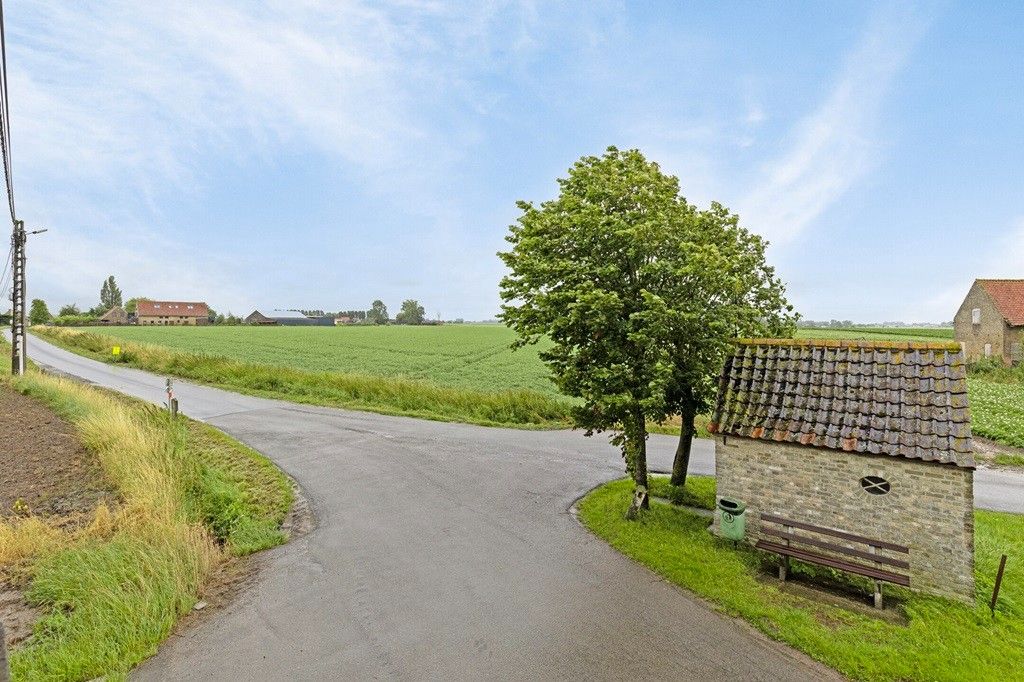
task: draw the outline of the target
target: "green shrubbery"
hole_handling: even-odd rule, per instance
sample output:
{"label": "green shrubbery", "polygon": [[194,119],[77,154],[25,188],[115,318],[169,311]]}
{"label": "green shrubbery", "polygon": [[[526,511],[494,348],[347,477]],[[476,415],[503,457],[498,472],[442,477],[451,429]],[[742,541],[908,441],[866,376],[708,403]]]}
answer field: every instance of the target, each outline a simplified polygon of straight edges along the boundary
{"label": "green shrubbery", "polygon": [[86,314],[78,314],[76,315],[61,315],[52,319],[52,324],[58,326],[64,327],[87,326],[95,323],[98,318],[92,315]]}

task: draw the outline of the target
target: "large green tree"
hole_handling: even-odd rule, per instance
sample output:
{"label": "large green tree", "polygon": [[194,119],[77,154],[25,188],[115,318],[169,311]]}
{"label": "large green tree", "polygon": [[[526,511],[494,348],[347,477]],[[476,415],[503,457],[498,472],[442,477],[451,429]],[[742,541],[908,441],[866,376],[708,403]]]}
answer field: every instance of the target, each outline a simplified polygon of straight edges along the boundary
{"label": "large green tree", "polygon": [[387,309],[383,301],[377,299],[371,305],[371,309],[367,311],[365,320],[369,323],[380,325],[388,324],[389,319]]}
{"label": "large green tree", "polygon": [[30,304],[29,319],[31,325],[47,324],[52,318],[47,305],[42,299],[33,299]]}
{"label": "large green tree", "polygon": [[425,317],[425,308],[416,300],[408,299],[403,302],[400,310],[396,317],[396,322],[400,324],[407,324],[418,325],[423,324]]}
{"label": "large green tree", "polygon": [[681,432],[674,459],[671,482],[675,485],[684,486],[689,465],[696,416],[711,410],[721,369],[736,337],[792,336],[797,319],[786,299],[784,285],[766,261],[767,241],[739,226],[739,217],[718,203],[713,203],[709,209],[695,212],[680,235],[672,256],[664,261],[665,275],[656,286],[659,299],[667,304],[656,313],[667,334],[666,339],[672,349],[673,371],[667,394],[669,412],[681,416]]}
{"label": "large green tree", "polygon": [[738,218],[716,203],[702,212],[681,197],[678,179],[666,175],[637,150],[621,151],[612,147],[601,157],[586,157],[577,162],[560,184],[559,198],[538,206],[520,201],[522,214],[507,239],[513,248],[500,255],[511,272],[501,283],[502,318],[517,334],[516,347],[535,342],[546,335],[553,347],[540,353],[559,389],[582,400],[573,410],[574,423],[588,432],[613,431],[612,442],[621,447],[636,489],[630,515],[647,505],[646,424],[682,414],[683,427],[675,463],[685,480],[696,415],[711,406],[722,361],[736,335],[782,333],[791,329],[795,318],[785,300],[783,286],[764,259],[765,241],[738,226]]}
{"label": "large green tree", "polygon": [[110,275],[103,283],[100,294],[100,307],[105,308],[104,312],[114,307],[122,306],[122,292],[116,283],[113,275]]}
{"label": "large green tree", "polygon": [[629,516],[648,506],[646,449],[648,421],[664,421],[668,408],[668,392],[673,379],[674,360],[663,321],[674,302],[662,300],[658,293],[667,265],[695,211],[679,194],[678,180],[665,174],[636,150],[622,151],[612,147],[601,157],[584,157],[571,168],[567,178],[559,180],[559,196],[538,206],[522,201],[517,204],[523,213],[506,238],[512,249],[499,255],[511,272],[501,281],[502,320],[517,333],[516,347],[548,337],[553,345],[539,354],[561,392],[580,399],[572,411],[574,423],[588,434],[612,430],[612,443],[620,447],[636,489]]}

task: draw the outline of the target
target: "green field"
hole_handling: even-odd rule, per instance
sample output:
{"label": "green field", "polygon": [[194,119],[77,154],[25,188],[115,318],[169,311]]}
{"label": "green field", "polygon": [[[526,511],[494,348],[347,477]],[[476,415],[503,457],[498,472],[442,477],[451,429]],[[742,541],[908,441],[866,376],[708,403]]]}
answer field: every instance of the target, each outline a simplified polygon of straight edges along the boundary
{"label": "green field", "polygon": [[[289,367],[302,370],[353,373],[424,380],[446,386],[486,390],[527,389],[553,396],[558,395],[538,357],[536,346],[512,351],[513,332],[501,325],[485,324],[435,326],[259,327],[116,327],[96,331],[130,341],[151,343],[179,350],[204,353],[256,364]],[[873,329],[800,329],[797,335],[803,338],[853,338],[927,341],[952,338],[952,329]]]}
{"label": "green field", "polygon": [[954,339],[953,328],[895,328],[867,327],[865,328],[798,328],[796,338],[877,340],[904,341],[939,342]]}
{"label": "green field", "polygon": [[[434,326],[267,327],[117,327],[88,330],[130,342],[153,344],[172,350],[235,361],[259,367],[284,367],[304,373],[305,386],[277,384],[269,378],[238,380],[239,368],[226,368],[209,361],[200,369],[193,360],[164,359],[161,365],[146,365],[140,356],[137,366],[240,390],[245,390],[297,400],[419,416],[487,423],[565,424],[565,400],[549,380],[535,346],[512,352],[513,333],[502,325],[469,324]],[[975,434],[1024,448],[1024,384],[1013,379],[1015,374],[973,376],[968,380]],[[496,392],[526,390],[540,400],[519,396],[532,404],[512,411],[499,406],[466,418],[470,408],[429,407],[438,398],[423,395],[417,404],[397,405],[397,387],[377,386],[373,398],[367,388],[323,389],[312,384],[317,376],[367,375],[387,379],[409,379],[426,385],[473,392],[464,396],[447,395],[448,403],[477,402]],[[798,338],[818,338],[911,341],[939,341],[952,339],[952,329],[946,328],[800,328]],[[100,346],[86,348],[98,353],[103,342],[94,339]]]}
{"label": "green field", "polygon": [[468,324],[435,326],[261,327],[118,327],[94,331],[126,340],[149,343],[191,352],[200,352],[263,365],[284,366],[302,370],[354,373],[423,380],[447,386],[489,391],[512,389],[527,389],[553,396],[558,395],[538,357],[536,346],[512,352],[513,333],[503,325]]}

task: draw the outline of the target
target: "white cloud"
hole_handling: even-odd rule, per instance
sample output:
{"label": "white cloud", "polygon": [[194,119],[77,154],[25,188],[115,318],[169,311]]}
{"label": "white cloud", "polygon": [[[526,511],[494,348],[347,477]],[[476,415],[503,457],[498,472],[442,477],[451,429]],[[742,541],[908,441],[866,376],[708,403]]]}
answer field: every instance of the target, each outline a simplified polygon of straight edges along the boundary
{"label": "white cloud", "polygon": [[879,142],[874,138],[880,111],[896,77],[924,30],[926,22],[909,10],[892,8],[874,17],[858,45],[847,55],[841,72],[824,102],[791,131],[789,149],[766,167],[763,178],[738,206],[748,226],[775,242],[786,242],[800,233],[875,165],[879,154]]}
{"label": "white cloud", "polygon": [[[223,307],[244,305],[253,294],[240,292],[235,282],[246,277],[240,266],[160,232],[161,212],[177,194],[201,195],[218,180],[207,176],[211,162],[241,165],[296,150],[322,152],[357,177],[363,190],[385,195],[427,219],[418,227],[444,243],[461,210],[443,180],[471,146],[475,131],[463,112],[486,100],[477,90],[474,76],[493,62],[531,49],[537,14],[530,3],[470,3],[460,6],[431,2],[327,2],[278,0],[260,5],[225,0],[196,3],[67,3],[60,0],[37,0],[9,7],[7,19],[15,164],[19,212],[52,232],[34,245],[33,282],[48,296],[71,298],[93,291],[97,274],[118,273],[124,287],[154,295],[204,295]],[[186,264],[171,276],[158,265],[170,261]],[[154,292],[153,281],[175,291]]]}

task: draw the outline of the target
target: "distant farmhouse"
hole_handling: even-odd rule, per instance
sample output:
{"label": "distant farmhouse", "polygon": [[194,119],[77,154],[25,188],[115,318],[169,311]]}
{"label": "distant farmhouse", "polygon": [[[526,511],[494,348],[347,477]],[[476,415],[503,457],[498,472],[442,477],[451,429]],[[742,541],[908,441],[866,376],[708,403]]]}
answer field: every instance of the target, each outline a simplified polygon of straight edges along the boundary
{"label": "distant farmhouse", "polygon": [[955,339],[962,345],[968,361],[991,357],[999,358],[1007,365],[1021,363],[1024,358],[1021,353],[1024,340],[1024,279],[976,279],[954,318]]}
{"label": "distant farmhouse", "polygon": [[129,324],[129,315],[121,306],[115,306],[109,310],[96,321],[102,325],[125,325]]}
{"label": "distant farmhouse", "polygon": [[140,300],[137,304],[137,325],[201,325],[208,324],[209,308],[205,302],[185,302]]}
{"label": "distant farmhouse", "polygon": [[309,317],[298,311],[268,309],[266,313],[255,310],[245,318],[245,323],[251,325],[278,326],[331,326],[335,324],[333,317],[326,316],[318,317]]}

